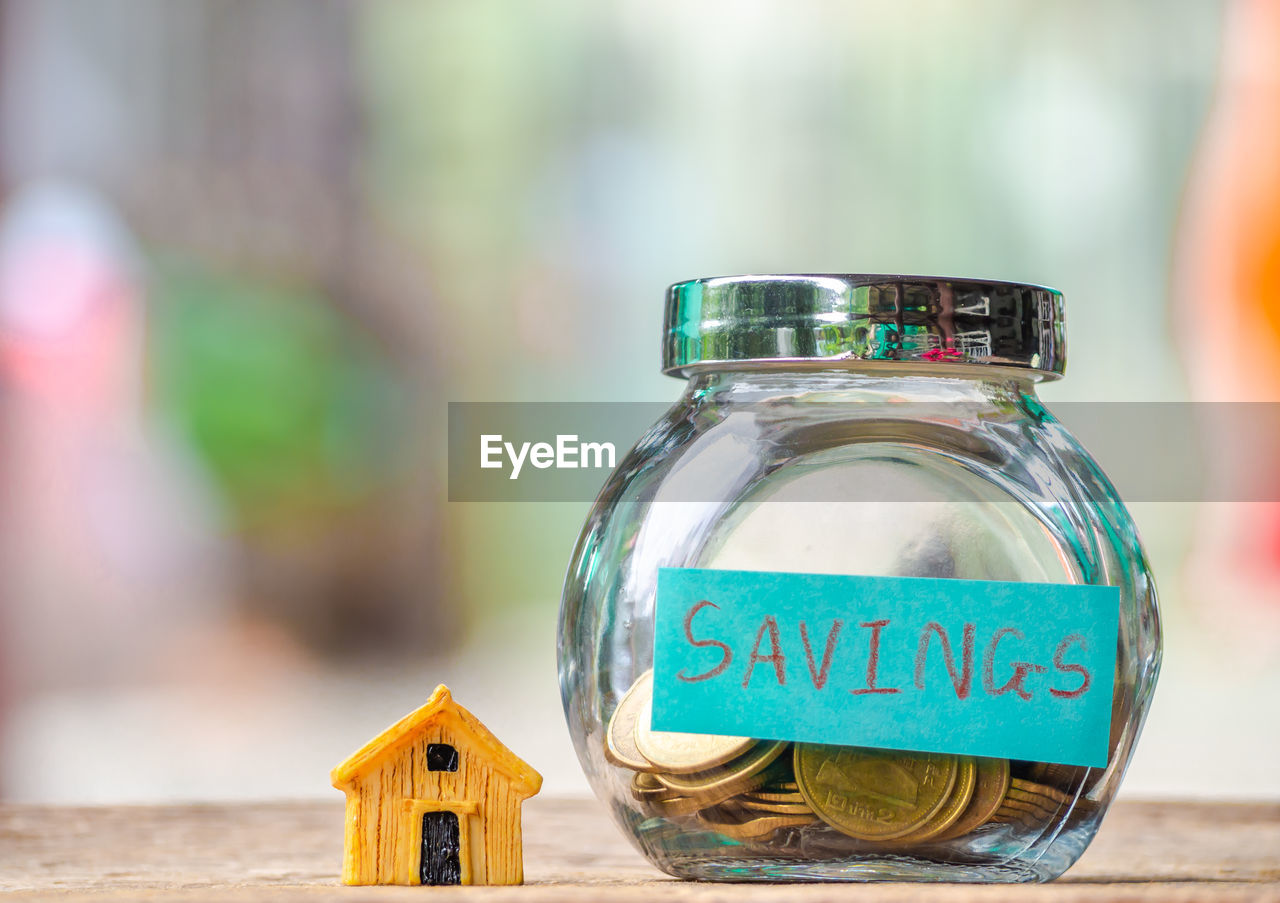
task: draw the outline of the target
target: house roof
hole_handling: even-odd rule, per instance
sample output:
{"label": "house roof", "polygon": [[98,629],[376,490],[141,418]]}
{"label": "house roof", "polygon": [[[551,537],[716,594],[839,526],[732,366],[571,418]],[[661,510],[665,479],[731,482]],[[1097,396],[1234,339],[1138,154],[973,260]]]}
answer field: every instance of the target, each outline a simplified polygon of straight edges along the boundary
{"label": "house roof", "polygon": [[376,736],[331,772],[331,781],[336,788],[344,789],[360,777],[381,763],[384,759],[417,740],[433,725],[443,720],[472,741],[472,751],[478,754],[511,779],[516,790],[531,796],[539,791],[542,781],[541,775],[507,748],[469,711],[454,701],[447,687],[441,683],[434,691],[425,704]]}

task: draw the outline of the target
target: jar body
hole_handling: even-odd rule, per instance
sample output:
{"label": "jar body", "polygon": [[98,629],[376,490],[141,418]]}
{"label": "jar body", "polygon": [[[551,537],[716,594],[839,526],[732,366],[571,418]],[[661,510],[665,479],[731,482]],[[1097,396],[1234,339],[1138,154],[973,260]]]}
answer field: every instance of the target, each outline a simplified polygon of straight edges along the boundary
{"label": "jar body", "polygon": [[[764,369],[708,372],[693,376],[681,400],[646,434],[609,479],[589,516],[568,570],[559,625],[559,675],[568,725],[586,776],[624,832],[653,863],[674,876],[726,880],[854,880],[1031,881],[1055,878],[1082,854],[1113,799],[1144,719],[1159,666],[1160,636],[1154,587],[1133,524],[1113,488],[1079,444],[1037,401],[1032,383],[1015,375],[904,375],[840,370]],[[606,733],[621,699],[653,666],[655,593],[659,568],[676,567],[1109,585],[1120,589],[1120,611],[1109,757],[1105,770],[1008,761],[1004,786],[1044,788],[1032,803],[1012,795],[998,814],[954,838],[874,843],[841,832],[822,820],[800,816],[783,769],[794,753],[786,749],[771,770],[780,794],[757,793],[754,802],[775,807],[743,827],[717,828],[697,802],[671,793],[608,756]]]}

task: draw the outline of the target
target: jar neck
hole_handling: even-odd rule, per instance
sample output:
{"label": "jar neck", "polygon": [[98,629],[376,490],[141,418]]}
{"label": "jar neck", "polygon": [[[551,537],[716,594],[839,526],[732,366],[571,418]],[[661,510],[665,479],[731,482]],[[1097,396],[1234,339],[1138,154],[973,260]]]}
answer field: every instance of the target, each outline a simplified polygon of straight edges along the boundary
{"label": "jar neck", "polygon": [[722,404],[763,402],[782,397],[795,401],[819,403],[849,403],[909,401],[983,403],[1037,402],[1035,380],[1018,371],[993,368],[955,368],[942,376],[935,370],[927,374],[907,368],[885,368],[872,371],[859,368],[803,368],[769,367],[746,370],[714,370],[693,374],[686,385],[685,398],[693,402]]}

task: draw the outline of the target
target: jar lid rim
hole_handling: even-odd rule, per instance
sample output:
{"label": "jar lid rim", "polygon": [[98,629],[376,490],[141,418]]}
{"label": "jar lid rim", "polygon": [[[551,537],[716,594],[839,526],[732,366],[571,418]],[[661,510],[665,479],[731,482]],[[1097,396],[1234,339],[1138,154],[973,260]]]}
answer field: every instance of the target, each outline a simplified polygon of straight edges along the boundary
{"label": "jar lid rim", "polygon": [[836,365],[871,361],[920,367],[970,364],[1031,370],[1041,379],[1059,378],[1066,370],[1064,300],[1060,291],[1041,285],[997,280],[889,274],[752,274],[697,278],[676,283],[668,287],[663,342],[663,373],[683,377],[700,371],[775,363],[818,362]]}

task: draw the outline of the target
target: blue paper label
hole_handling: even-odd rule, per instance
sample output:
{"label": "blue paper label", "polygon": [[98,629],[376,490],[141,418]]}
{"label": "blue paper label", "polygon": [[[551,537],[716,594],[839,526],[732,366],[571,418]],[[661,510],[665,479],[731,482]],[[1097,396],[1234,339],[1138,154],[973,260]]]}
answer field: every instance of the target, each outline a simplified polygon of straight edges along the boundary
{"label": "blue paper label", "polygon": [[1119,615],[1119,588],[1108,586],[665,568],[659,573],[655,623],[653,729],[1004,758],[1090,766],[1107,764]]}

